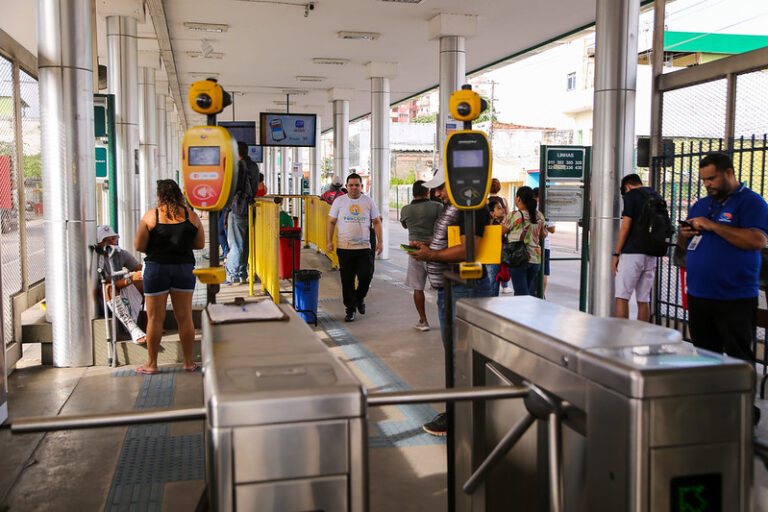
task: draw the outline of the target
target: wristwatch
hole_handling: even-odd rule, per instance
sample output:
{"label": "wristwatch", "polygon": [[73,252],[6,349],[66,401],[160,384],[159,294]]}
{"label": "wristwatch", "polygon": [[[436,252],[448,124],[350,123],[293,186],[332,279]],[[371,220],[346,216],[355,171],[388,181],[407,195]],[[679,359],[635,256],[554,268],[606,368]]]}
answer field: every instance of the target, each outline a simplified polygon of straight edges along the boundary
{"label": "wristwatch", "polygon": [[132,282],[130,276],[126,276],[125,279],[125,285],[127,286],[131,284]]}
{"label": "wristwatch", "polygon": [[613,256],[616,257],[620,257],[620,253],[613,253]]}

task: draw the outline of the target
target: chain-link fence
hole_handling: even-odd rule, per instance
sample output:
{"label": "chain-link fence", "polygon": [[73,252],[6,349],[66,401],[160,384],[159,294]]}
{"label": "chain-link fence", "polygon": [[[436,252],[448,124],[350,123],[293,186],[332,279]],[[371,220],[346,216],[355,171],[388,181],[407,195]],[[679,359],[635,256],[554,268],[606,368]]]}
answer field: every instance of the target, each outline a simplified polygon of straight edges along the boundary
{"label": "chain-link fence", "polygon": [[15,116],[13,77],[13,64],[8,60],[0,56],[0,235],[2,283],[3,327],[5,343],[10,343],[13,335],[12,295],[18,292],[22,287],[20,252],[19,214],[17,190],[19,166],[16,155]]}
{"label": "chain-link fence", "polygon": [[31,284],[44,278],[45,272],[44,232],[43,213],[43,192],[41,150],[41,136],[38,83],[35,78],[21,70],[20,75],[21,116],[24,180],[24,206],[26,242],[27,282]]}

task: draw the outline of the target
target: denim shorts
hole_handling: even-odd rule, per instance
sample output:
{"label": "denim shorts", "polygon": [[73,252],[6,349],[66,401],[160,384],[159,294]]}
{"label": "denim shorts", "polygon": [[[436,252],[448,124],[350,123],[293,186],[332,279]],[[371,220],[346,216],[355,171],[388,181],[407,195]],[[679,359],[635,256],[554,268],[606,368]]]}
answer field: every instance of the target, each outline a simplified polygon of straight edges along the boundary
{"label": "denim shorts", "polygon": [[145,262],[143,271],[144,291],[145,296],[149,296],[160,295],[172,291],[193,292],[195,288],[196,278],[193,273],[194,267],[194,263],[180,264],[173,264],[159,263],[151,262]]}

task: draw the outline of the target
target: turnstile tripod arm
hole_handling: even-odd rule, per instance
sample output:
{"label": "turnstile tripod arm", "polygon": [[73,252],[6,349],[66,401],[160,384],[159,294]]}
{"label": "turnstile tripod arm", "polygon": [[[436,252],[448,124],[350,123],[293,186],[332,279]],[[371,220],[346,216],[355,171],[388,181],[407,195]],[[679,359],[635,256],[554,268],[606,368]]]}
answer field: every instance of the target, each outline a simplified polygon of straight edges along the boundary
{"label": "turnstile tripod arm", "polygon": [[529,392],[529,388],[525,386],[514,387],[506,386],[487,386],[489,387],[459,388],[397,392],[374,393],[367,396],[367,404],[371,406],[381,406],[436,402],[446,402],[516,398],[526,397]]}
{"label": "turnstile tripod arm", "polygon": [[511,428],[504,437],[480,465],[463,486],[463,489],[466,494],[472,494],[480,483],[484,480],[488,472],[497,464],[525,433],[537,419],[531,414],[526,412],[526,415]]}

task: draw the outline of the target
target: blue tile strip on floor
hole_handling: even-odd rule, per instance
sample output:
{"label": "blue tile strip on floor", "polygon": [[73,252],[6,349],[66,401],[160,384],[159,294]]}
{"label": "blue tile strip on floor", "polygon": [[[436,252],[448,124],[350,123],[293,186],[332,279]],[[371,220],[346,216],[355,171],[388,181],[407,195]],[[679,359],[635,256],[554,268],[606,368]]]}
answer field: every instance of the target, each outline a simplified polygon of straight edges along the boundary
{"label": "blue tile strip on floor", "polygon": [[[350,361],[357,365],[371,382],[376,392],[397,391],[404,391],[412,389],[384,363],[326,311],[320,311],[318,315],[319,322],[326,332],[341,349]],[[435,416],[436,412],[428,403],[396,407],[406,419],[402,421],[388,421],[376,422],[375,427],[379,433],[369,437],[369,447],[374,448],[397,447],[445,444],[445,439],[427,434],[422,430],[421,425]]]}
{"label": "blue tile strip on floor", "polygon": [[[177,436],[171,436],[169,422],[134,426],[128,428],[106,505],[104,511],[159,511],[162,506],[164,485],[168,482],[204,479],[204,455],[202,434]],[[173,405],[177,374],[182,371],[182,367],[160,368],[157,374],[143,376],[142,383],[134,406],[136,410],[171,407]],[[112,373],[116,377],[139,376],[132,369],[120,369]]]}

